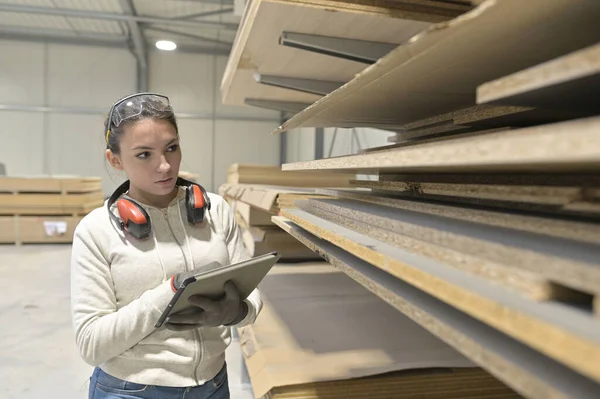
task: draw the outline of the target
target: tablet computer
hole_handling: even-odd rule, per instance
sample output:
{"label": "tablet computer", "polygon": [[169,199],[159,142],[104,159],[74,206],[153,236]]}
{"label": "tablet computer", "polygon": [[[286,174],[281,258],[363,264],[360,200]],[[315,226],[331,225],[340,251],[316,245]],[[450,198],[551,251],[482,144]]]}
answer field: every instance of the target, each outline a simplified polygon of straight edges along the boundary
{"label": "tablet computer", "polygon": [[223,296],[225,283],[230,280],[235,284],[239,291],[241,300],[246,299],[258,285],[280,258],[278,252],[272,252],[267,254],[259,256],[234,264],[223,266],[216,264],[211,264],[201,270],[197,274],[186,279],[177,290],[155,325],[156,329],[161,327],[169,316],[177,313],[194,310],[194,306],[189,303],[188,298],[193,295],[201,295],[213,299],[217,299]]}

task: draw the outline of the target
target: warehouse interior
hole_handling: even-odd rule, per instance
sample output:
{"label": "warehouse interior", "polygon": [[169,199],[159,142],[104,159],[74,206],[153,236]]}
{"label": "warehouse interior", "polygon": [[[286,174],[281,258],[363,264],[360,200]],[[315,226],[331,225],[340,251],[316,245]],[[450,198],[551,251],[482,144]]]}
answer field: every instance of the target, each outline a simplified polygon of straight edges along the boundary
{"label": "warehouse interior", "polygon": [[[598,0],[219,0],[0,0],[0,227],[0,384],[0,398],[90,398],[98,383],[91,377],[97,365],[86,361],[76,341],[73,313],[74,238],[82,220],[98,211],[128,176],[108,163],[105,120],[121,98],[141,92],[166,96],[177,118],[182,158],[178,176],[199,185],[225,203],[249,258],[277,252],[279,260],[259,282],[262,304],[255,321],[226,327],[231,335],[225,354],[231,399],[417,399],[600,398],[600,25]],[[148,384],[131,377],[144,390],[113,392],[112,398],[154,397]],[[137,346],[162,333],[151,331]],[[135,249],[137,238],[122,238]]]}

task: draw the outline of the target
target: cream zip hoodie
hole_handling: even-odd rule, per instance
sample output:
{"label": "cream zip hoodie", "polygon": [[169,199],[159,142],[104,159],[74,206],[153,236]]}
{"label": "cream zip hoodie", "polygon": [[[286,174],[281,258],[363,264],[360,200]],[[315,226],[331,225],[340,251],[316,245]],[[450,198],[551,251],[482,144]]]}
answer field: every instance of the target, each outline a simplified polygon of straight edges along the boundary
{"label": "cream zip hoodie", "polygon": [[[72,249],[71,270],[71,303],[76,342],[82,357],[88,364],[102,368],[105,372],[118,378],[141,384],[183,387],[199,385],[211,380],[224,365],[224,352],[231,340],[229,327],[205,328],[176,332],[154,326],[173,295],[169,280],[172,275],[215,261],[225,265],[249,258],[242,243],[241,234],[229,205],[222,197],[209,192],[212,207],[202,224],[192,226],[186,221],[185,190],[179,187],[178,195],[165,210],[142,204],[150,216],[152,224],[152,236],[141,240],[123,233],[109,217],[106,205],[86,215],[75,230]],[[255,290],[246,300],[249,310],[248,314],[237,326],[252,324],[263,307],[259,291]]]}

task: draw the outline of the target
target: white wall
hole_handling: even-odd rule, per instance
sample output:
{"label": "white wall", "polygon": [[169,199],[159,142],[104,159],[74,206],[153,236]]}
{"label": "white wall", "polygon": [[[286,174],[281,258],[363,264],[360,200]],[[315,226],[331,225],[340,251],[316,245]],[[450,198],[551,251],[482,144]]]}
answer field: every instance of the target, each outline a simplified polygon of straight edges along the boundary
{"label": "white wall", "polygon": [[[0,115],[2,119],[0,161],[5,163],[8,175],[53,175],[68,174],[102,176],[105,194],[109,194],[124,177],[111,170],[104,160],[103,119],[111,104],[121,96],[135,92],[136,70],[134,57],[127,50],[69,45],[0,41]],[[182,169],[199,174],[202,183],[208,190],[216,191],[221,183],[225,182],[227,166],[235,162],[253,162],[267,164],[279,164],[279,137],[269,134],[279,124],[277,112],[255,108],[225,106],[221,104],[219,88],[227,57],[196,54],[153,52],[149,53],[149,90],[169,95],[177,114],[183,114],[179,119],[183,153]],[[30,107],[52,107],[45,110],[35,110]]]}

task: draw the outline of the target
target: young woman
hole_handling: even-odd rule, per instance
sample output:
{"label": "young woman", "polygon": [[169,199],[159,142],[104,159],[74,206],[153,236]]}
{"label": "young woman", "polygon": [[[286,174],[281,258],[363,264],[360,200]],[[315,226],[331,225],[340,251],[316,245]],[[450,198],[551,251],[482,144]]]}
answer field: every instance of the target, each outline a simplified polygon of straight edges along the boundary
{"label": "young woman", "polygon": [[95,368],[90,381],[89,397],[94,399],[115,398],[230,398],[224,352],[230,342],[230,327],[252,324],[263,306],[257,289],[245,300],[241,301],[235,286],[231,284],[226,285],[224,298],[217,301],[195,296],[192,301],[199,311],[189,315],[172,315],[163,327],[156,329],[155,325],[173,295],[178,282],[188,273],[212,262],[228,264],[247,259],[238,227],[227,202],[217,195],[205,192],[201,186],[177,177],[182,156],[176,119],[167,97],[156,94],[140,93],[122,99],[113,105],[105,124],[106,157],[112,167],[125,172],[128,179],[103,206],[85,216],[74,232],[71,267],[71,289],[72,315],[77,345],[84,360]]}

